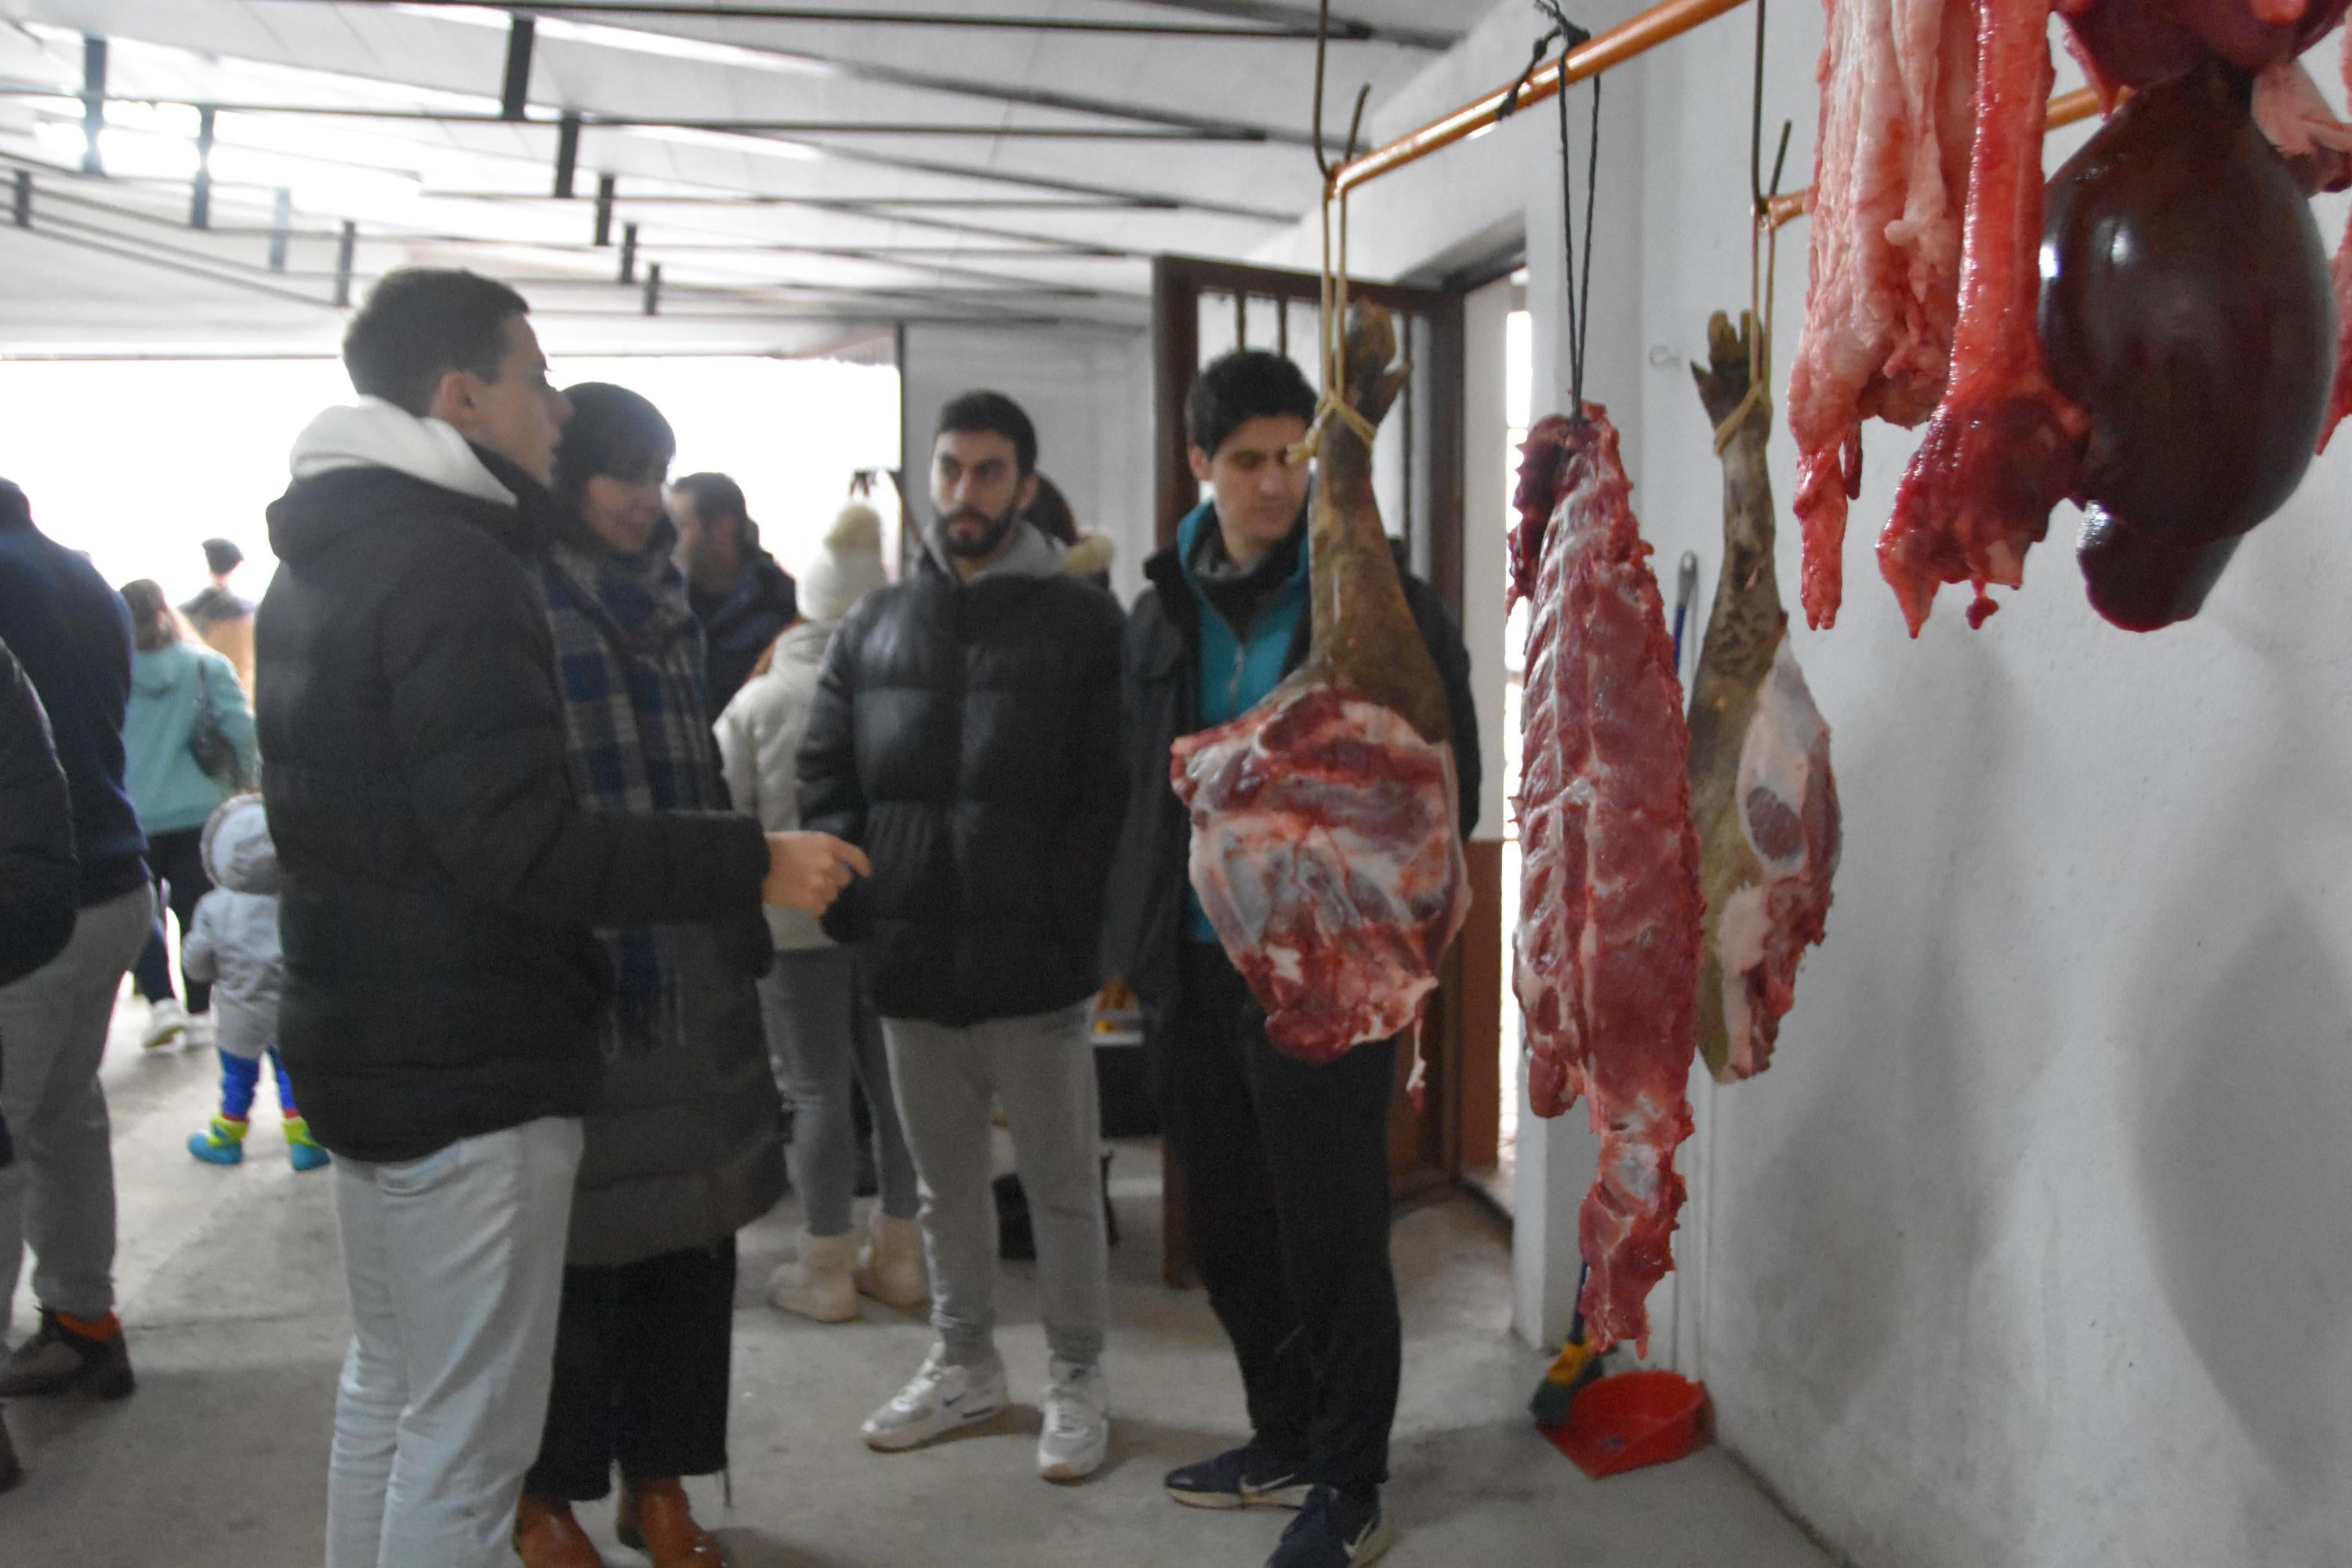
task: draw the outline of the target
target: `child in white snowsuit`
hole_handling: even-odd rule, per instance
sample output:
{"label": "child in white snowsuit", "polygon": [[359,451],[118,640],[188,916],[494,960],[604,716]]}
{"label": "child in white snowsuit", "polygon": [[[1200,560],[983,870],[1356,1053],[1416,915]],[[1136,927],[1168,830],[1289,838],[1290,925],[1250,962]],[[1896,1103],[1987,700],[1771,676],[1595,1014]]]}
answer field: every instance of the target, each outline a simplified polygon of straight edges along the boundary
{"label": "child in white snowsuit", "polygon": [[260,795],[234,796],[216,809],[205,828],[201,854],[215,888],[198,904],[183,948],[183,970],[189,978],[215,985],[215,1042],[222,1068],[221,1108],[206,1129],[189,1137],[188,1149],[199,1161],[224,1165],[240,1163],[264,1056],[274,1070],[290,1162],[298,1173],[329,1165],[330,1153],[313,1140],[299,1110],[277,1049],[279,1005],[284,987],[284,963],[278,927],[280,878]]}

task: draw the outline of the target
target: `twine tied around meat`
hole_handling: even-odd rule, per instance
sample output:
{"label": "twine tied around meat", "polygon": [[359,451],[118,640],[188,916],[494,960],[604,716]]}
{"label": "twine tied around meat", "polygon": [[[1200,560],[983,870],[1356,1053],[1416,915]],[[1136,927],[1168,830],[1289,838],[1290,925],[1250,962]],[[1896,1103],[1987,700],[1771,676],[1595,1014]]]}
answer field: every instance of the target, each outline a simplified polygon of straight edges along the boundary
{"label": "twine tied around meat", "polygon": [[1294,465],[1319,455],[1324,437],[1335,418],[1349,426],[1369,451],[1375,440],[1378,428],[1348,401],[1345,338],[1349,289],[1347,268],[1348,232],[1348,197],[1344,192],[1338,194],[1339,221],[1336,268],[1333,243],[1332,213],[1337,170],[1354,157],[1370,87],[1368,83],[1359,91],[1343,154],[1336,165],[1325,156],[1322,139],[1325,72],[1328,52],[1329,0],[1322,0],[1318,9],[1318,47],[1313,110],[1316,160],[1323,179],[1320,216],[1322,249],[1319,342],[1322,389],[1307,433],[1286,455]]}
{"label": "twine tied around meat", "polygon": [[1713,447],[1718,458],[1727,449],[1746,420],[1759,413],[1769,425],[1772,408],[1769,394],[1778,231],[1772,207],[1780,191],[1792,126],[1784,120],[1769,187],[1763,183],[1760,160],[1767,0],[1756,0],[1755,78],[1751,103],[1750,184],[1751,187],[1750,237],[1751,240],[1748,387],[1745,396],[1716,429]]}

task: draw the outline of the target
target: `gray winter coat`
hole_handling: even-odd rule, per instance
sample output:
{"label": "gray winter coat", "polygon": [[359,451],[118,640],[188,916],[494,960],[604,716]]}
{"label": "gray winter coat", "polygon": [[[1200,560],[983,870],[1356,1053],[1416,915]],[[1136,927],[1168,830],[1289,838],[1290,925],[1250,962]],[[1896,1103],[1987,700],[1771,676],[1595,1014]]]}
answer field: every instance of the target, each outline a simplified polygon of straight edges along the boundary
{"label": "gray winter coat", "polygon": [[650,1051],[623,1053],[607,1063],[602,1092],[585,1121],[584,1150],[572,1207],[567,1263],[604,1268],[718,1243],[772,1209],[786,1189],[780,1106],[766,1049],[757,991],[711,927],[711,941],[680,943],[682,1030]]}
{"label": "gray winter coat", "polygon": [[244,795],[226,801],[206,824],[201,851],[215,889],[200,900],[183,948],[183,965],[188,978],[215,986],[215,1043],[224,1053],[256,1060],[278,1045],[279,1010],[285,984],[285,967],[279,931],[279,870],[260,795]]}

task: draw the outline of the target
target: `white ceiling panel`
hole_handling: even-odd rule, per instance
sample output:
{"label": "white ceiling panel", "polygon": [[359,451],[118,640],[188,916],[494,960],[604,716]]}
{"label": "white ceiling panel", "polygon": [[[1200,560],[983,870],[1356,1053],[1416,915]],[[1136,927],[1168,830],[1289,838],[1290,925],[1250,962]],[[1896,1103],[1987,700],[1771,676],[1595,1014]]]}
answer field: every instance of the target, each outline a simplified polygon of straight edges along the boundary
{"label": "white ceiling panel", "polygon": [[[463,264],[517,279],[551,316],[654,342],[670,321],[690,334],[824,322],[862,331],[897,320],[1074,320],[1130,329],[1141,322],[1152,253],[1245,257],[1318,199],[1309,149],[1313,5],[1263,0],[827,0],[731,5],[726,16],[659,15],[657,2],[533,6],[521,122],[501,115],[519,8],[376,0],[0,0],[0,262],[47,302],[0,316],[0,353],[18,349],[26,321],[89,318],[119,334],[145,309],[173,329],[213,319],[226,331],[327,331],[338,317],[331,300],[401,263]],[[1339,121],[1362,82],[1379,98],[1425,68],[1472,18],[1452,0],[1339,0],[1328,114]],[[82,174],[84,37],[107,40],[102,178]],[[215,105],[210,229],[190,227],[198,105]],[[31,182],[31,231],[11,227],[11,182]],[[559,149],[570,142],[572,200],[555,198]],[[59,254],[91,258],[88,288]],[[1371,42],[1348,33],[1400,29]]]}

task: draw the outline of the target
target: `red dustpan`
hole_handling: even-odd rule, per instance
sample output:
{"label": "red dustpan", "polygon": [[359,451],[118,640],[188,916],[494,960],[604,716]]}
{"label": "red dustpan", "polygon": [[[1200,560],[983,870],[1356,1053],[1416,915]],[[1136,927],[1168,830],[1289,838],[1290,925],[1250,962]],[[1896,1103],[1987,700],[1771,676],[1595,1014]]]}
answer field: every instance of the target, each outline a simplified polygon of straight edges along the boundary
{"label": "red dustpan", "polygon": [[1598,1479],[1683,1458],[1701,1444],[1707,1395],[1704,1386],[1665,1370],[1636,1370],[1600,1378],[1578,1393],[1566,1422],[1544,1434],[1587,1475]]}

